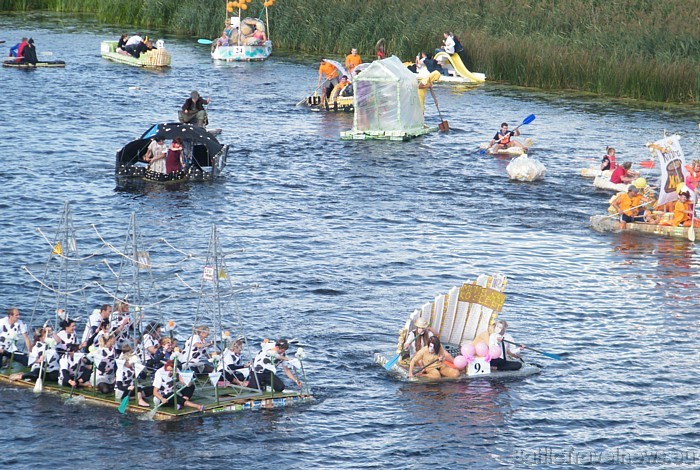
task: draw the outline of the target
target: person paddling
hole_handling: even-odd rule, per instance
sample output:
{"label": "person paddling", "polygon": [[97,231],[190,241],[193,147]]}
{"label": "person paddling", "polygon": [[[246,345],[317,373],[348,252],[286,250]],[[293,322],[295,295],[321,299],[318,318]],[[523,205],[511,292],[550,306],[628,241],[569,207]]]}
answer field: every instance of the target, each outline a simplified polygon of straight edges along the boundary
{"label": "person paddling", "polygon": [[[501,371],[512,371],[519,370],[522,366],[520,353],[525,347],[524,343],[519,346],[515,344],[511,335],[505,332],[509,324],[504,320],[498,320],[495,325],[495,331],[489,336],[489,346],[495,346],[501,349],[501,357],[496,359],[492,359],[490,363],[491,367]],[[516,361],[508,360],[512,358],[517,359]]]}
{"label": "person paddling", "polygon": [[517,128],[512,131],[508,130],[508,123],[504,121],[501,125],[501,129],[495,134],[489,145],[496,154],[498,150],[511,148],[512,147],[519,147],[526,151],[528,150],[520,143],[512,139],[514,137],[520,135],[520,131]]}

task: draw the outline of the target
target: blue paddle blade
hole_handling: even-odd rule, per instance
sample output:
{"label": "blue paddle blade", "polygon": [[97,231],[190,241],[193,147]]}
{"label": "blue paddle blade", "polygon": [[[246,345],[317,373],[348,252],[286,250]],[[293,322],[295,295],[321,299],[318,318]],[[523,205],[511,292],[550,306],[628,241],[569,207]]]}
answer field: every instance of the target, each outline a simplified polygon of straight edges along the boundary
{"label": "blue paddle blade", "polygon": [[532,114],[528,116],[523,120],[521,125],[525,125],[530,123],[535,120],[536,116],[533,114]]}
{"label": "blue paddle blade", "polygon": [[561,356],[552,353],[548,353],[541,351],[539,351],[540,353],[541,354],[552,359],[558,360],[562,360]]}
{"label": "blue paddle blade", "polygon": [[383,366],[388,371],[392,369],[395,364],[396,364],[400,357],[400,353],[395,356]]}
{"label": "blue paddle blade", "polygon": [[123,398],[121,403],[118,409],[119,413],[124,414],[128,406],[129,399],[129,395],[127,392],[127,395]]}
{"label": "blue paddle blade", "polygon": [[204,39],[200,39],[202,38],[198,39],[198,43],[201,44],[209,45],[213,43],[213,41],[212,40]]}

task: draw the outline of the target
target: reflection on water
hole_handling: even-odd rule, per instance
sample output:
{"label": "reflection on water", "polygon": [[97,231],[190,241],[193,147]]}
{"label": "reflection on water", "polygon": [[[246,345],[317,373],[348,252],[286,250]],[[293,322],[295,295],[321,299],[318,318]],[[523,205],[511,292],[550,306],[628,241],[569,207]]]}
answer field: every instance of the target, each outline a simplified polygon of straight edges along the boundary
{"label": "reflection on water", "polygon": [[[0,117],[12,138],[0,139],[0,153],[9,164],[0,167],[5,196],[0,213],[0,280],[6,305],[32,306],[37,288],[18,267],[25,264],[40,265],[48,256],[35,228],[52,234],[65,199],[73,202],[75,222],[86,235],[86,254],[95,243],[92,223],[112,242],[123,240],[130,213],[136,212],[146,245],[162,238],[189,253],[205,250],[210,224],[217,223],[227,251],[246,248],[226,261],[237,283],[261,283],[258,292],[243,295],[238,302],[250,341],[279,336],[298,337],[308,344],[307,376],[320,398],[312,404],[281,410],[197,418],[177,423],[149,422],[88,405],[64,406],[62,399],[1,386],[0,420],[12,424],[12,434],[1,437],[3,464],[21,464],[30,453],[36,466],[49,468],[75,466],[76,460],[98,467],[115,467],[114,455],[143,467],[161,465],[164,457],[184,466],[247,465],[293,468],[421,466],[438,462],[444,468],[515,466],[515,453],[549,446],[587,451],[618,447],[629,451],[695,449],[698,438],[692,400],[700,382],[694,368],[698,358],[698,247],[686,241],[631,234],[597,234],[588,228],[588,214],[604,212],[610,196],[577,175],[613,142],[621,159],[646,159],[644,142],[657,139],[666,128],[680,133],[687,158],[698,158],[697,109],[684,107],[655,108],[566,93],[548,93],[487,83],[476,88],[437,86],[438,101],[453,130],[407,142],[340,142],[339,133],[352,127],[352,115],[313,112],[293,105],[310,93],[317,79],[316,57],[277,54],[260,64],[212,64],[208,50],[193,39],[164,36],[174,61],[171,69],[155,73],[105,61],[99,57],[99,42],[122,31],[93,22],[42,14],[0,16],[0,37],[10,39],[32,34],[39,48],[68,63],[64,70],[2,71],[4,90],[24,90],[21,117]],[[442,292],[481,273],[503,272],[509,279],[503,316],[518,341],[565,356],[559,363],[530,352],[528,358],[544,366],[541,374],[520,380],[421,385],[397,383],[371,363],[372,352],[392,348],[405,315]],[[192,89],[212,98],[209,119],[231,149],[224,178],[213,183],[172,185],[145,183],[118,184],[114,178],[114,153],[154,122],[171,121]],[[510,183],[505,175],[506,160],[478,155],[478,143],[489,140],[502,121],[517,123],[531,113],[538,118],[520,130],[536,141],[531,154],[547,166],[546,178],[536,184]],[[196,303],[186,298],[163,306],[181,325],[191,324]],[[153,260],[166,265],[179,260],[154,247]],[[436,109],[426,106],[426,121],[439,123]],[[91,306],[107,301],[100,292],[90,292]]]}

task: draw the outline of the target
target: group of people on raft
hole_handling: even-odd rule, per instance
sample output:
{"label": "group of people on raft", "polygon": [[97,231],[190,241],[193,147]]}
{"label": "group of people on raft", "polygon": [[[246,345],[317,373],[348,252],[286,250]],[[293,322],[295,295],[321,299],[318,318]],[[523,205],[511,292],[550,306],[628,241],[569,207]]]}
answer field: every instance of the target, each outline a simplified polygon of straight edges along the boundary
{"label": "group of people on raft", "polygon": [[142,54],[157,48],[148,37],[143,38],[138,33],[131,36],[124,34],[121,35],[118,41],[116,51],[121,54],[128,55],[138,59]]}
{"label": "group of people on raft", "polygon": [[9,57],[12,57],[14,62],[18,63],[36,65],[38,61],[36,50],[33,38],[29,38],[23,37],[20,42],[11,47],[9,53]]}
{"label": "group of people on raft", "polygon": [[687,174],[685,181],[680,183],[676,189],[678,196],[677,200],[658,206],[652,190],[638,172],[631,170],[632,163],[627,161],[617,166],[615,151],[613,147],[608,147],[601,163],[601,170],[611,170],[610,182],[616,184],[628,184],[627,190],[616,195],[610,201],[609,213],[620,215],[620,228],[625,229],[627,223],[642,223],[676,227],[700,227],[700,222],[694,217],[695,205],[697,201],[700,182],[700,160],[693,160],[691,164],[686,166]]}
{"label": "group of people on raft", "polygon": [[[76,321],[59,311],[59,331],[54,331],[48,322],[34,330],[33,339],[29,338],[27,325],[21,320],[19,308],[8,308],[7,316],[0,319],[0,372],[11,371],[12,363],[20,363],[26,370],[9,376],[12,380],[52,382],[71,388],[90,388],[103,394],[115,393],[115,398],[119,400],[128,395],[137,399],[139,406],[149,406],[145,398],[153,397],[155,402],[180,407],[184,406],[202,410],[203,406],[192,401],[196,388],[192,374],[183,373],[190,370],[194,375],[221,372],[219,386],[234,386],[245,387],[254,391],[270,388],[277,392],[285,390],[285,384],[276,373],[280,366],[289,379],[301,388],[301,381],[289,370],[286,353],[290,342],[283,338],[273,342],[265,341],[252,362],[243,362],[244,336],[227,340],[223,350],[209,338],[209,326],[196,326],[180,352],[171,333],[169,337],[162,334],[162,324],[155,322],[148,323],[141,332],[142,316],[130,314],[128,303],[118,301],[115,307],[105,304],[92,312],[86,323],[82,336],[78,339]],[[25,345],[24,352],[17,345],[18,341]]]}
{"label": "group of people on raft", "polygon": [[[455,365],[454,358],[441,343],[437,332],[422,318],[417,318],[414,323],[414,329],[404,337],[401,354],[405,361],[408,361],[408,377],[411,378],[415,375],[422,376],[436,380],[444,378],[458,378],[463,371]],[[487,343],[489,347],[496,347],[501,351],[500,357],[490,359],[490,366],[492,371],[515,371],[520,369],[523,365],[521,353],[525,346],[524,344],[517,345],[510,334],[506,332],[508,325],[505,320],[497,320],[489,329],[478,335],[471,343],[475,345],[481,342]]]}

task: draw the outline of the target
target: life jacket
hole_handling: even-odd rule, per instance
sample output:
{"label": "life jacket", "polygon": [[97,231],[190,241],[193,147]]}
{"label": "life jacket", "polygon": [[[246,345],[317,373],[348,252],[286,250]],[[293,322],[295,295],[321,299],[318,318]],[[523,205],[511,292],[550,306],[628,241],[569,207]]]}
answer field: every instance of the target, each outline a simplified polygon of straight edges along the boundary
{"label": "life jacket", "polygon": [[501,139],[499,143],[501,146],[505,146],[510,143],[511,134],[510,131],[506,132],[505,134],[501,134],[500,130],[498,134],[502,135]]}

